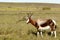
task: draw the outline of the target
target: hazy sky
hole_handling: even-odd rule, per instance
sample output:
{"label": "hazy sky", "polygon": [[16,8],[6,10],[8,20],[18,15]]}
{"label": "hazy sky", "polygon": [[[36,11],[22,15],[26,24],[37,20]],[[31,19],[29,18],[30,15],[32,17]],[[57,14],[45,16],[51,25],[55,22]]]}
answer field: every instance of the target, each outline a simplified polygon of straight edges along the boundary
{"label": "hazy sky", "polygon": [[60,0],[0,0],[0,2],[33,2],[36,3],[34,2],[39,3],[56,3],[60,4]]}

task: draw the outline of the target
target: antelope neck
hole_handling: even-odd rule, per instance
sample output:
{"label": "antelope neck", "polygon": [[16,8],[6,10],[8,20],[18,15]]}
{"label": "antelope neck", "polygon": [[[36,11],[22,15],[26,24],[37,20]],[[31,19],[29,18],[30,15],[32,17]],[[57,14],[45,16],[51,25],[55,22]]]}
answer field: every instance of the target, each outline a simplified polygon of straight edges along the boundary
{"label": "antelope neck", "polygon": [[30,23],[36,27],[37,29],[38,27],[37,22],[31,19],[30,18]]}

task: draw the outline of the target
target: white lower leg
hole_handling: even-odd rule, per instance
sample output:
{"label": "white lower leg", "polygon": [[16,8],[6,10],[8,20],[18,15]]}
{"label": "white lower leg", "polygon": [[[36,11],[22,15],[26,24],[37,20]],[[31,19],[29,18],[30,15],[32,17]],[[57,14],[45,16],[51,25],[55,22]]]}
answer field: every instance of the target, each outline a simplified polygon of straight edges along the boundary
{"label": "white lower leg", "polygon": [[39,36],[39,32],[37,32],[37,36]]}
{"label": "white lower leg", "polygon": [[53,31],[51,31],[51,37],[53,35]]}
{"label": "white lower leg", "polygon": [[41,33],[41,37],[43,37],[42,32],[39,33]]}
{"label": "white lower leg", "polygon": [[56,31],[54,31],[54,35],[56,39]]}

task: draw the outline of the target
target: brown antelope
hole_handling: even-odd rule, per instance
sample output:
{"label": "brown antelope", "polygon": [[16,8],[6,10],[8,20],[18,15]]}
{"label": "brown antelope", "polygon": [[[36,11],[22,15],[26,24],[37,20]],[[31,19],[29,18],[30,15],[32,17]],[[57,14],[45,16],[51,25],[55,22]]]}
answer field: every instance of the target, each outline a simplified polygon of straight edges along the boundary
{"label": "brown antelope", "polygon": [[36,27],[37,29],[37,37],[39,34],[39,30],[42,38],[43,37],[42,32],[44,30],[50,29],[51,30],[51,34],[52,36],[54,32],[54,36],[56,39],[56,22],[54,20],[50,19],[44,19],[46,20],[40,19],[34,20],[31,18],[32,14],[31,15],[28,14],[27,18],[28,17],[26,22],[27,24],[30,23]]}

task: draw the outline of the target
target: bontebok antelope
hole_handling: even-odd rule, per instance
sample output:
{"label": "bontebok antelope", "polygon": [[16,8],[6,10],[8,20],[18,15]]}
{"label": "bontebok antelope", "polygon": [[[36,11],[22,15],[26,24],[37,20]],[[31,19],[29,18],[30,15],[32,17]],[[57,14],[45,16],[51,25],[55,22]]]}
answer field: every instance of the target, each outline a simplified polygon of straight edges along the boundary
{"label": "bontebok antelope", "polygon": [[44,19],[46,20],[40,19],[34,20],[31,18],[32,14],[28,14],[28,16],[26,17],[28,17],[26,22],[27,24],[30,23],[36,27],[37,29],[37,35],[38,37],[40,31],[41,37],[43,37],[42,32],[44,30],[50,29],[51,31],[51,35],[55,34],[54,35],[55,39],[56,37],[56,22],[54,20],[50,19]]}

